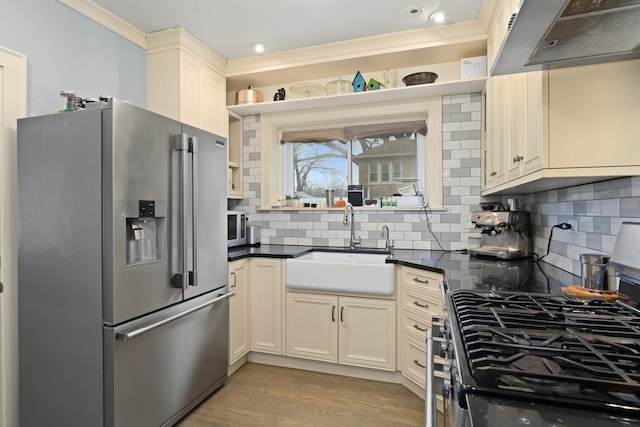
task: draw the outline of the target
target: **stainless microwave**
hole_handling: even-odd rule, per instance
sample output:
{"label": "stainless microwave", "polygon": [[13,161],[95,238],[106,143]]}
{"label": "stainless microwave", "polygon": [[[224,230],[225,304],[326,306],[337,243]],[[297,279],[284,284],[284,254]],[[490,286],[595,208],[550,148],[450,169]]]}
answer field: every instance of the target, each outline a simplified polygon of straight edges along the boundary
{"label": "stainless microwave", "polygon": [[228,240],[227,245],[229,247],[245,245],[246,243],[246,211],[227,211],[228,227],[227,231]]}

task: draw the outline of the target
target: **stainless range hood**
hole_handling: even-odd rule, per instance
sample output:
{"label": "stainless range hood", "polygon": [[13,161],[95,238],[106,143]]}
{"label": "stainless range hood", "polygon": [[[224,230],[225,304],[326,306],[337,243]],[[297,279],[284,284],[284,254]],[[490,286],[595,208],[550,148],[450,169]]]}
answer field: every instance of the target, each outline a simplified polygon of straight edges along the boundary
{"label": "stainless range hood", "polygon": [[546,69],[567,67],[640,58],[640,0],[522,0],[518,11],[511,20],[511,25],[491,69],[491,76]]}

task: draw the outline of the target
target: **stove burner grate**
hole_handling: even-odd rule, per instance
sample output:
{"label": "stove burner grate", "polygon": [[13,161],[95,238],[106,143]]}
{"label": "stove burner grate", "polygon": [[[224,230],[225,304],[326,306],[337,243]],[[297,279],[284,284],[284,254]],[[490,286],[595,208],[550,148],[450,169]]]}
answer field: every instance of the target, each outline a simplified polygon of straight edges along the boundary
{"label": "stove burner grate", "polygon": [[451,297],[460,335],[464,345],[465,362],[475,383],[473,390],[495,394],[501,392],[550,401],[560,398],[572,403],[628,406],[640,401],[640,313],[626,306],[604,300],[586,302],[572,300],[561,295],[456,291]]}

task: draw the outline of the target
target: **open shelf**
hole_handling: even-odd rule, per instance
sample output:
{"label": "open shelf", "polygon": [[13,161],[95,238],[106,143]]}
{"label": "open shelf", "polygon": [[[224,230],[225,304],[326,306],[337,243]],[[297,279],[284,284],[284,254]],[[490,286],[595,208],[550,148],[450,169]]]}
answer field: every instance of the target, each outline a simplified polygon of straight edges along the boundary
{"label": "open shelf", "polygon": [[486,78],[427,84],[371,91],[307,98],[301,98],[279,101],[274,101],[259,103],[227,106],[228,110],[241,116],[271,113],[275,113],[346,106],[356,106],[374,103],[394,102],[413,99],[437,96],[463,94],[481,92],[484,87]]}

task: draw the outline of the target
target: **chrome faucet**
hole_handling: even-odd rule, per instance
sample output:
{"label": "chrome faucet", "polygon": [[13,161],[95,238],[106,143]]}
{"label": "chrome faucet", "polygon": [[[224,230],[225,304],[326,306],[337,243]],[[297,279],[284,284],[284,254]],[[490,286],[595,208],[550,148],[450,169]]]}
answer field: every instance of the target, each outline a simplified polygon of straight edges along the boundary
{"label": "chrome faucet", "polygon": [[353,207],[351,203],[347,203],[345,207],[344,218],[343,223],[346,224],[349,220],[349,211],[350,213],[350,219],[351,223],[350,230],[350,250],[354,250],[356,245],[361,243],[361,237],[355,235],[355,230],[354,211]]}
{"label": "chrome faucet", "polygon": [[390,240],[389,229],[387,225],[383,225],[381,234],[385,239],[385,251],[390,252],[391,250],[394,246],[394,241]]}

